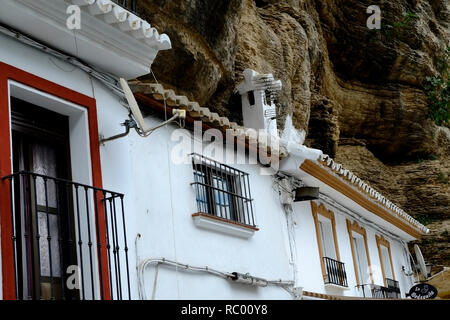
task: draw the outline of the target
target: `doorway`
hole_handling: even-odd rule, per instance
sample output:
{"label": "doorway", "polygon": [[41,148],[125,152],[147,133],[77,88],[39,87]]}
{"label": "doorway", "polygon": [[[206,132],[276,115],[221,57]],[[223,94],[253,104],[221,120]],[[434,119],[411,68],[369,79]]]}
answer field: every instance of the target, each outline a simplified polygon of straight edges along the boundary
{"label": "doorway", "polygon": [[69,121],[68,117],[32,104],[16,98],[11,98],[11,121],[12,139],[13,173],[21,172],[19,181],[15,181],[13,190],[14,196],[16,248],[17,295],[22,299],[78,299],[77,290],[69,290],[65,283],[65,274],[69,265],[77,265],[77,259],[75,243],[74,218],[72,210],[72,196],[63,180],[71,180],[70,146],[69,139]]}

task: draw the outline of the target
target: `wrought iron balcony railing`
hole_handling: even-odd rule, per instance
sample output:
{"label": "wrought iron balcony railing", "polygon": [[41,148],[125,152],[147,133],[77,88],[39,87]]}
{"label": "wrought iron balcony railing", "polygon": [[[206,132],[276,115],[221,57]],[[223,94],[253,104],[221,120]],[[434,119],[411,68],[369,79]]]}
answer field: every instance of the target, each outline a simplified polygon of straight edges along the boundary
{"label": "wrought iron balcony railing", "polygon": [[122,194],[62,179],[55,178],[31,172],[19,172],[3,178],[9,185],[11,208],[12,233],[11,237],[15,276],[15,294],[17,300],[57,299],[76,300],[131,299],[124,205]]}
{"label": "wrought iron balcony railing", "polygon": [[387,290],[383,290],[386,292],[387,298],[400,298],[400,291],[399,282],[392,279],[386,278],[387,288]]}
{"label": "wrought iron balcony railing", "polygon": [[326,275],[325,284],[333,284],[338,285],[344,287],[348,287],[347,278],[345,268],[345,264],[336,260],[326,257],[323,258],[324,262],[326,271]]}
{"label": "wrought iron balcony railing", "polygon": [[382,299],[396,299],[401,297],[401,293],[399,285],[399,282],[391,279],[385,278],[388,286],[386,287],[378,285],[370,284],[364,284],[359,286],[362,290],[363,296],[367,298]]}
{"label": "wrought iron balcony railing", "polygon": [[137,13],[138,5],[139,0],[111,0],[115,3],[132,12],[136,14]]}

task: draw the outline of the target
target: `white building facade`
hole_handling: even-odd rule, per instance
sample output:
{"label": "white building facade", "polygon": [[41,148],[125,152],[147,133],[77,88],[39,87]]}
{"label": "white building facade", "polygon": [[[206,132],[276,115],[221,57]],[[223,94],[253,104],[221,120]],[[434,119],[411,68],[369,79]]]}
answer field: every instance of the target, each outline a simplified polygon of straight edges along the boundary
{"label": "white building facade", "polygon": [[[186,109],[185,129],[180,121],[163,126],[144,137],[133,130],[120,138],[108,141],[101,140],[123,132],[123,122],[132,118],[117,78],[133,79],[148,73],[155,56],[170,48],[170,39],[131,11],[107,0],[71,1],[80,8],[81,30],[67,29],[67,1],[7,0],[0,14],[0,148],[0,204],[1,250],[0,297],[5,299],[316,299],[404,297],[413,283],[407,243],[427,232],[425,228],[321,152],[284,141],[267,142],[266,137],[274,134],[273,122],[263,119],[261,128],[244,119],[244,128],[159,85],[131,83],[149,128],[159,126],[173,109]],[[295,196],[304,187],[316,188],[316,196],[310,199]],[[231,140],[211,144],[210,136],[228,133]],[[249,128],[266,130],[265,135],[254,135]],[[261,109],[263,117],[274,118],[274,114]],[[264,97],[264,107],[273,106],[268,99]]]}

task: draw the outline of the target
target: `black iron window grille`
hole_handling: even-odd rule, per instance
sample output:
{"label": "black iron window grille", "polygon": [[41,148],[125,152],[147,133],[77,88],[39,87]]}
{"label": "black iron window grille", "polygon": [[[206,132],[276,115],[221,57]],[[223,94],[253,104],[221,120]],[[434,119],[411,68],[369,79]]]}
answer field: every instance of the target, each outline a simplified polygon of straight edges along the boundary
{"label": "black iron window grille", "polygon": [[336,260],[326,257],[323,258],[325,266],[326,274],[325,284],[333,284],[345,287],[348,287],[347,278],[345,268],[345,264]]}
{"label": "black iron window grille", "polygon": [[16,300],[31,300],[46,299],[53,300],[62,299],[66,300],[131,299],[127,243],[123,194],[118,193],[62,179],[55,178],[35,173],[22,171],[3,178],[9,182],[11,201],[12,236]]}
{"label": "black iron window grille", "polygon": [[250,191],[249,174],[218,162],[198,154],[191,154],[194,173],[194,182],[190,184],[194,186],[198,212],[207,214],[246,225],[256,227],[253,211],[252,200]]}
{"label": "black iron window grille", "polygon": [[138,0],[112,0],[112,1],[126,9],[134,13],[137,13],[138,4]]}

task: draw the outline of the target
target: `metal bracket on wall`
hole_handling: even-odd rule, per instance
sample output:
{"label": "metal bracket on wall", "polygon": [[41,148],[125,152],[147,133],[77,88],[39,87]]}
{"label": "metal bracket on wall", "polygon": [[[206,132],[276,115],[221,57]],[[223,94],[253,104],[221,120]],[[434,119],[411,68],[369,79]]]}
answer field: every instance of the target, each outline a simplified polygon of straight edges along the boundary
{"label": "metal bracket on wall", "polygon": [[106,143],[105,142],[114,140],[127,136],[129,133],[131,128],[137,128],[137,125],[135,121],[131,119],[127,119],[129,120],[125,120],[123,124],[122,122],[121,125],[126,127],[125,132],[121,134],[115,135],[105,139],[103,135],[100,135],[100,145],[104,145]]}

